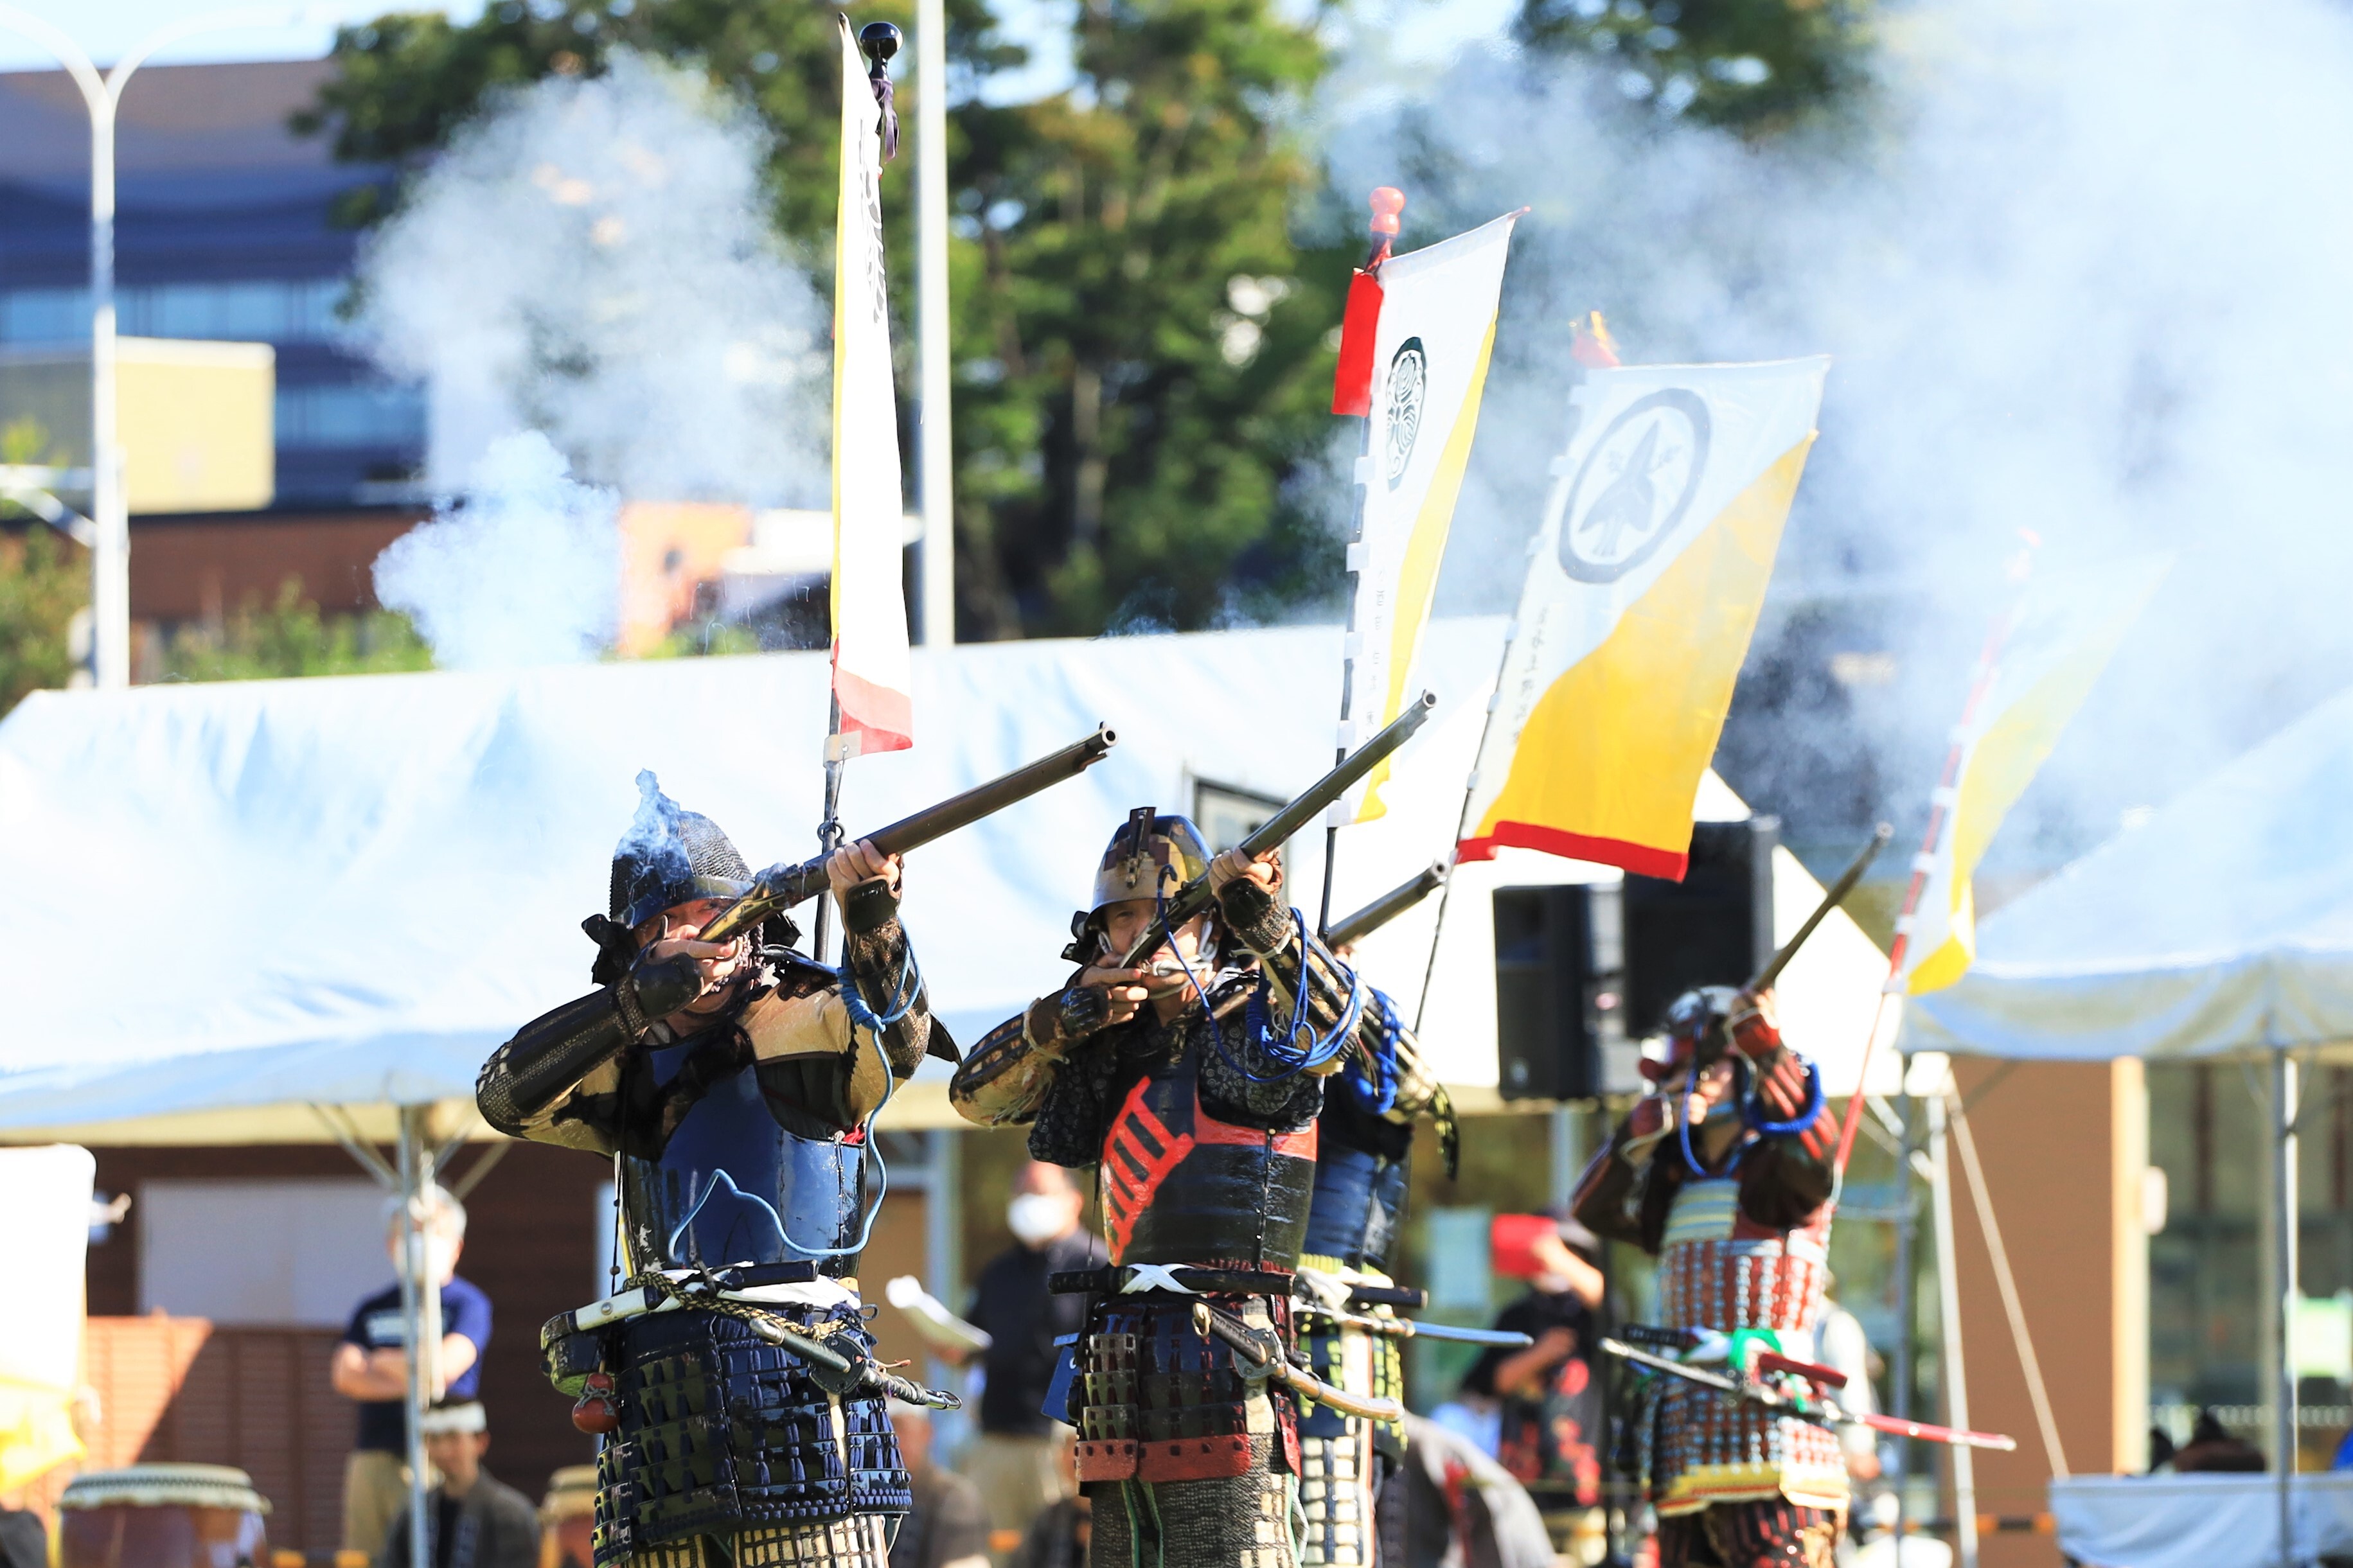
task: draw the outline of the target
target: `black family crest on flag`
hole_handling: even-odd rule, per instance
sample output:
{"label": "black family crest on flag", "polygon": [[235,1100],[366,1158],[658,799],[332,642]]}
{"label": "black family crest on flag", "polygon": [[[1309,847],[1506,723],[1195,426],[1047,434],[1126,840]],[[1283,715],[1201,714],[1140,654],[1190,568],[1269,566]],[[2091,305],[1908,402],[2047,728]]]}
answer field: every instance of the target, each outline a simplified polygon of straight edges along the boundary
{"label": "black family crest on flag", "polygon": [[1591,583],[1609,583],[1638,567],[1671,538],[1688,510],[1705,470],[1712,422],[1704,400],[1691,392],[1670,387],[1641,398],[1620,414],[1591,447],[1572,485],[1558,537],[1559,566],[1572,578]]}
{"label": "black family crest on flag", "polygon": [[1394,353],[1387,380],[1386,406],[1386,470],[1388,486],[1393,490],[1402,482],[1416,444],[1428,388],[1427,353],[1420,337],[1409,337]]}

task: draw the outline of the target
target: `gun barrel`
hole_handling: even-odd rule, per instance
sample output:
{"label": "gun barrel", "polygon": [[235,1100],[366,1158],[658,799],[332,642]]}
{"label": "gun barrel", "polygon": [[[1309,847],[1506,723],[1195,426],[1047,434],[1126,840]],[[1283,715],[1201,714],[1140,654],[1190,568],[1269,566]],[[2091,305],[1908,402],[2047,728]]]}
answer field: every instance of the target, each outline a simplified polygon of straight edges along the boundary
{"label": "gun barrel", "polygon": [[1355,943],[1412,908],[1442,885],[1449,872],[1448,861],[1435,861],[1404,883],[1376,899],[1368,904],[1334,923],[1323,935],[1327,946],[1336,948]]}
{"label": "gun barrel", "polygon": [[[884,855],[903,854],[1005,808],[1083,771],[1101,760],[1117,742],[1116,733],[1107,726],[1100,726],[1092,735],[863,837]],[[752,889],[703,930],[701,940],[716,942],[730,940],[769,916],[826,890],[826,855],[797,863],[783,863],[761,873]]]}
{"label": "gun barrel", "polygon": [[1892,836],[1892,826],[1883,822],[1875,827],[1873,837],[1825,893],[1820,901],[1794,935],[1778,950],[1746,988],[1753,993],[1771,986],[1806,941],[1852,889]]}
{"label": "gun barrel", "polygon": [[[1398,751],[1425,722],[1437,703],[1435,693],[1426,690],[1406,704],[1399,716],[1304,792],[1253,830],[1237,847],[1245,855],[1253,858],[1278,847],[1323,812],[1382,762]],[[1208,907],[1211,897],[1206,875],[1187,883],[1167,900],[1165,921],[1156,920],[1123,959],[1121,967],[1134,967],[1167,940],[1170,928],[1180,926]]]}

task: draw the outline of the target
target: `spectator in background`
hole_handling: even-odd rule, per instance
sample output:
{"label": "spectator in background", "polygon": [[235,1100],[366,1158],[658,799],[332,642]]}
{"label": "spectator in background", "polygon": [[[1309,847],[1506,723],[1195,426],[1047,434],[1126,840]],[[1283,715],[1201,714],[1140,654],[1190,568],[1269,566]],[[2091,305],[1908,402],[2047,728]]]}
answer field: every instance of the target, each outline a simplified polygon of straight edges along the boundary
{"label": "spectator in background", "polygon": [[891,1546],[888,1568],[987,1568],[988,1522],[981,1495],[971,1480],[938,1466],[934,1460],[932,1424],[928,1411],[893,1400],[890,1405],[890,1418],[898,1437],[902,1461],[910,1477],[913,1505]]}
{"label": "spectator in background", "polygon": [[[347,1461],[343,1500],[343,1548],[374,1557],[395,1517],[405,1506],[407,1489],[406,1401],[408,1358],[397,1283],[359,1302],[331,1363],[331,1383],[336,1393],[359,1404],[356,1444]],[[427,1277],[438,1282],[443,1334],[436,1368],[443,1387],[438,1394],[452,1401],[470,1401],[479,1390],[480,1359],[491,1330],[491,1304],[480,1289],[454,1273],[465,1236],[466,1214],[455,1198],[436,1187],[426,1195]],[[392,1215],[387,1247],[398,1272],[402,1227],[397,1204]]]}
{"label": "spectator in background", "polygon": [[1561,1218],[1525,1238],[1534,1271],[1530,1292],[1503,1310],[1493,1324],[1497,1330],[1527,1333],[1535,1342],[1524,1350],[1486,1350],[1461,1382],[1465,1395],[1495,1402],[1501,1410],[1496,1458],[1547,1510],[1596,1507],[1599,1500],[1600,1464],[1599,1392],[1591,1363],[1596,1335],[1594,1312],[1604,1294],[1598,1237],[1574,1218]]}
{"label": "spectator in background", "polygon": [[[1838,1402],[1847,1412],[1862,1415],[1878,1414],[1880,1407],[1873,1386],[1869,1341],[1859,1319],[1831,1299],[1836,1289],[1835,1276],[1825,1276],[1825,1306],[1816,1326],[1816,1362],[1845,1375],[1848,1382],[1836,1392]],[[1882,1471],[1875,1431],[1864,1426],[1853,1425],[1838,1427],[1838,1437],[1848,1472],[1862,1495],[1862,1484],[1878,1480]]]}
{"label": "spectator in background", "polygon": [[1079,1489],[1076,1476],[1076,1430],[1064,1428],[1055,1449],[1057,1465],[1065,1494],[1037,1515],[1011,1561],[1010,1568],[1087,1568],[1092,1537],[1091,1500]]}
{"label": "spectator in background", "polygon": [[[420,1424],[427,1458],[439,1479],[427,1498],[428,1561],[437,1568],[537,1568],[541,1531],[535,1509],[524,1495],[495,1479],[480,1465],[490,1441],[484,1407],[477,1402],[439,1404],[426,1413]],[[379,1568],[409,1568],[409,1515],[405,1506],[396,1514],[375,1561]]]}
{"label": "spectator in background", "polygon": [[1108,1262],[1106,1245],[1082,1226],[1084,1197],[1064,1167],[1030,1160],[1016,1174],[1007,1218],[1018,1244],[988,1262],[978,1278],[968,1318],[993,1339],[983,1357],[986,1381],[979,1405],[977,1438],[964,1454],[962,1469],[978,1487],[989,1510],[991,1555],[1005,1562],[1041,1510],[1071,1493],[1074,1487],[1056,1460],[1064,1428],[1041,1409],[1061,1353],[1054,1341],[1082,1331],[1088,1301],[1083,1294],[1051,1294],[1050,1275],[1097,1268]]}
{"label": "spectator in background", "polygon": [[2229,1434],[2212,1406],[2199,1409],[2188,1441],[2172,1455],[2169,1467],[2176,1473],[2253,1473],[2263,1471],[2267,1467],[2263,1453],[2252,1445]]}

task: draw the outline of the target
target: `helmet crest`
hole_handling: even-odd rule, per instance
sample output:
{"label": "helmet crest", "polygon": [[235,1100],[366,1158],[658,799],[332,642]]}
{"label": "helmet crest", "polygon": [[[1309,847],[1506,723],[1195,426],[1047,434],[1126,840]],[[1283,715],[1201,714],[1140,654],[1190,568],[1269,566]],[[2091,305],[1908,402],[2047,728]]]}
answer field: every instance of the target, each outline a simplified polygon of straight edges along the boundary
{"label": "helmet crest", "polygon": [[710,818],[685,809],[661,792],[656,774],[648,769],[636,775],[641,797],[634,818],[614,851],[608,915],[617,924],[631,928],[674,905],[700,898],[735,898],[747,891],[754,879],[750,868],[724,833]]}

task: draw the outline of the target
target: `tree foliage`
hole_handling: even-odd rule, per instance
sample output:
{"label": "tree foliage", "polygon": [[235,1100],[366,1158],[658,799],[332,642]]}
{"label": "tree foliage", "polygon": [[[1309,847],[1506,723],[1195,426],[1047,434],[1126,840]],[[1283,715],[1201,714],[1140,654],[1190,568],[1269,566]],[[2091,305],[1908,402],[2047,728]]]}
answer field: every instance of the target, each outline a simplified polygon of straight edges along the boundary
{"label": "tree foliage", "polygon": [[1620,90],[1669,116],[1681,115],[1756,134],[1787,129],[1832,105],[1864,81],[1868,0],[1524,0],[1517,28],[1525,43],[1548,52],[1584,55],[1615,68]]}
{"label": "tree foliage", "polygon": [[182,627],[169,639],[164,662],[166,679],[208,681],[422,670],[433,668],[429,650],[405,615],[380,609],[359,615],[325,616],[305,594],[299,576],[284,579],[275,600],[266,605],[250,599],[216,626],[195,625]]}
{"label": "tree foliage", "polygon": [[[1073,88],[1037,102],[995,106],[965,90],[951,107],[952,289],[955,329],[959,620],[965,637],[1088,632],[1131,621],[1195,627],[1234,614],[1262,615],[1336,584],[1337,552],[1300,490],[1331,428],[1322,405],[1351,246],[1303,250],[1292,234],[1318,175],[1288,122],[1325,64],[1311,27],[1284,19],[1271,0],[1082,0]],[[596,72],[624,45],[697,68],[754,106],[771,132],[775,221],[789,247],[822,274],[833,229],[839,67],[831,10],[790,0],[505,0],[463,26],[434,15],[388,16],[338,35],[336,76],[299,125],[329,135],[342,158],[413,167],[506,89],[554,74]],[[951,67],[969,88],[1021,59],[997,34],[986,0],[948,0]],[[885,209],[899,306],[913,301],[912,157],[886,172]],[[355,221],[380,217],[397,192],[377,192],[349,207]],[[859,15],[907,23],[907,6],[893,0]],[[916,93],[902,58],[901,106],[911,127]]]}
{"label": "tree foliage", "polygon": [[69,633],[74,616],[89,604],[89,568],[86,554],[41,523],[17,523],[0,531],[0,717],[34,689],[64,688],[77,668],[69,648]]}
{"label": "tree foliage", "polygon": [[[0,716],[5,716],[30,690],[65,687],[77,667],[69,644],[74,619],[89,604],[90,584],[88,553],[37,520],[31,512],[0,498]],[[39,422],[23,418],[0,428],[0,464],[43,465],[61,459]]]}

